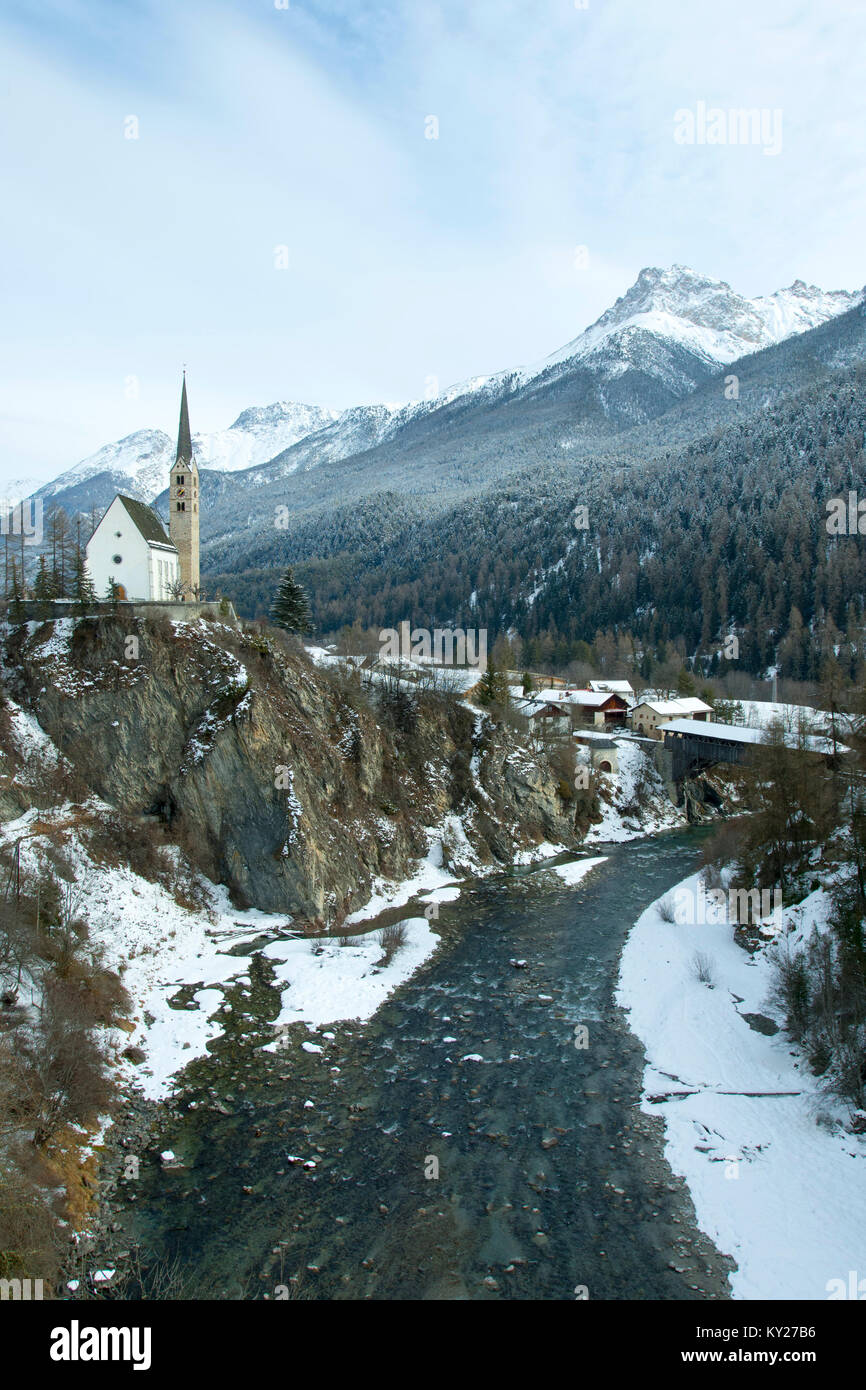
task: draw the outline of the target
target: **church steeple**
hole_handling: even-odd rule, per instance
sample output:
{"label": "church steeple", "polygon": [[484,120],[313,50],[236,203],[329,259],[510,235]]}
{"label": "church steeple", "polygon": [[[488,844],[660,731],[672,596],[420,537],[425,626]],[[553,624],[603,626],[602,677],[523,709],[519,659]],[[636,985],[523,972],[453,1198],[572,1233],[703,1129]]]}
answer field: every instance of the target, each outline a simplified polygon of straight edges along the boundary
{"label": "church steeple", "polygon": [[185,371],[184,369],[176,460],[188,463],[192,461],[192,449],[189,419]]}
{"label": "church steeple", "polygon": [[199,478],[197,465],[193,455],[189,417],[185,371],[184,370],[176,458],[170,474],[169,529],[170,538],[178,553],[183,601],[196,601],[200,594],[199,547]]}

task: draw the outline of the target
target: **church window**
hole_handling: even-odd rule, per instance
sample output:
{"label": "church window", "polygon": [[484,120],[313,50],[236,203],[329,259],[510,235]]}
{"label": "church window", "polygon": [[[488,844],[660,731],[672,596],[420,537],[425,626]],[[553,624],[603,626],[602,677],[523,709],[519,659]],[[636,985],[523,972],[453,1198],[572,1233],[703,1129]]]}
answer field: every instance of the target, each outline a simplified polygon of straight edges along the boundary
{"label": "church window", "polygon": [[183,485],[185,482],[185,475],[177,475],[177,481],[178,485]]}
{"label": "church window", "polygon": [[176,505],[177,511],[185,511],[185,503],[178,501]]}

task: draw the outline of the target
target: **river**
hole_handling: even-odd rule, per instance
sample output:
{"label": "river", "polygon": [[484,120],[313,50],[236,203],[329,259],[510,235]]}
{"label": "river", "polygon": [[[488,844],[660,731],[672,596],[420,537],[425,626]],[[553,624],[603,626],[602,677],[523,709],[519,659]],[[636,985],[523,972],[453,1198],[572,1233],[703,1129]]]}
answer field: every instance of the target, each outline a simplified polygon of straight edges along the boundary
{"label": "river", "polygon": [[[176,1110],[141,1163],[138,1180],[120,1184],[115,1207],[127,1236],[178,1265],[190,1295],[236,1298],[505,1299],[708,1299],[728,1297],[727,1262],[696,1228],[688,1190],[663,1161],[663,1122],[639,1109],[644,1053],[614,1001],[619,958],[628,930],[648,903],[695,870],[703,832],[687,829],[592,851],[609,857],[572,888],[550,871],[517,872],[473,883],[439,915],[443,946],[366,1023],[336,1024],[314,1035],[324,1052],[308,1054],[299,1043],[314,1036],[296,1024],[286,1053],[262,1052],[277,1001],[258,956],[250,985],[230,991],[225,1038],[187,1069]],[[169,1146],[184,1166],[166,1170],[157,1154]]]}

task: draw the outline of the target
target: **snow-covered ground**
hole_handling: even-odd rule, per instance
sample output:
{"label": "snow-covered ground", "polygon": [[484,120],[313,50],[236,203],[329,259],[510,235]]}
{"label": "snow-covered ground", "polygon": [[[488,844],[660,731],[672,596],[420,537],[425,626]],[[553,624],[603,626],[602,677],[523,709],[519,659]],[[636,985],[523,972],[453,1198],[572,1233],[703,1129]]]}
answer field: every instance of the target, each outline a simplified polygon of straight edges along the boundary
{"label": "snow-covered ground", "polygon": [[420,896],[433,903],[454,901],[458,896],[460,891],[453,876],[443,868],[442,834],[453,830],[453,822],[457,821],[460,831],[462,827],[456,817],[450,816],[442,831],[429,827],[430,846],[426,857],[420,861],[415,873],[399,883],[390,883],[382,879],[375,880],[372,894],[365,906],[346,917],[346,925],[357,924],[374,918],[386,909],[405,906],[414,898]]}
{"label": "snow-covered ground", "polygon": [[545,860],[567,852],[568,846],[547,841],[544,841],[528,849],[516,852],[514,859],[515,866],[529,866],[537,864]]}
{"label": "snow-covered ground", "polygon": [[772,723],[780,722],[785,730],[792,732],[797,731],[801,720],[805,720],[809,727],[822,725],[827,717],[826,712],[809,706],[788,704],[782,702],[741,700],[737,702],[742,707],[744,724],[748,727],[768,728]]}
{"label": "snow-covered ground", "polygon": [[[365,668],[361,670],[362,679],[374,683],[380,683],[386,679],[408,690],[423,688],[430,684],[454,694],[467,692],[477,684],[484,670],[481,665],[463,667],[451,664],[406,658],[394,663],[390,670]],[[331,648],[307,643],[305,649],[308,655],[317,666],[359,669],[365,658],[364,654],[346,655]],[[403,673],[402,677],[395,676],[398,671]],[[377,654],[373,652],[372,657],[378,660]]]}
{"label": "snow-covered ground", "polygon": [[[744,1014],[773,1015],[767,1001],[772,979],[772,945],[751,956],[735,943],[732,924],[700,922],[712,913],[678,913],[698,921],[664,922],[655,903],[642,915],[630,934],[621,963],[618,999],[647,1052],[643,1109],[666,1120],[666,1159],[689,1184],[699,1225],[739,1266],[731,1278],[734,1296],[743,1299],[827,1299],[839,1279],[847,1286],[851,1270],[866,1278],[866,1140],[844,1130],[845,1108],[822,1092],[821,1084],[781,1031],[770,1037],[752,1028]],[[783,914],[782,932],[767,923],[766,934],[795,947],[826,922],[829,897],[820,890]],[[679,892],[698,897],[698,875],[679,884]],[[700,982],[697,955],[712,981]],[[670,894],[671,903],[690,901]],[[653,1096],[672,1097],[653,1104]]]}
{"label": "snow-covered ground", "polygon": [[575,861],[571,863],[555,866],[553,870],[568,886],[575,886],[594,868],[600,864],[606,862],[606,856],[601,856],[588,859]]}
{"label": "snow-covered ground", "polygon": [[[600,775],[602,789],[600,798],[602,821],[590,828],[583,843],[590,845],[625,841],[686,824],[684,812],[672,804],[657,771],[639,744],[625,738],[615,739],[618,752],[618,771]],[[639,804],[638,814],[629,813],[634,804]]]}
{"label": "snow-covered ground", "polygon": [[[374,933],[347,938],[349,945],[342,946],[334,939],[306,941],[276,941],[266,946],[263,953],[275,967],[276,979],[282,992],[282,1007],[275,1025],[278,1030],[291,1023],[302,1020],[315,1027],[346,1019],[368,1020],[391,992],[420,966],[440,943],[425,916],[405,918],[406,942],[388,965],[380,965],[383,949]],[[268,1047],[273,1050],[282,1044],[279,1039]]]}
{"label": "snow-covered ground", "polygon": [[[379,966],[383,952],[375,934],[355,938],[349,947],[340,947],[335,939],[289,939],[290,923],[284,915],[232,908],[225,887],[208,884],[211,912],[183,909],[167,889],[125,868],[92,863],[74,824],[80,808],[67,807],[52,815],[76,873],[75,913],[88,923],[90,946],[98,952],[104,966],[119,973],[132,1001],[129,1032],[116,1028],[109,1038],[112,1056],[149,1098],[158,1099],[170,1092],[175,1075],[223,1032],[219,1014],[226,985],[248,982],[249,957],[228,954],[228,950],[266,935],[285,934],[264,949],[276,968],[276,982],[284,997],[278,1024],[302,1018],[317,1026],[342,1019],[368,1018],[389,993],[412,974],[439,944],[428,918],[411,916],[406,921],[407,941],[387,966]],[[419,893],[432,904],[453,899],[460,891],[441,867],[441,844],[436,841],[414,877],[388,892],[384,884],[354,920],[361,921],[387,907],[405,903]],[[30,811],[0,828],[0,844],[22,839],[22,869],[35,866],[41,855],[42,836],[33,834],[33,821],[46,821],[45,812]],[[146,1055],[138,1067],[121,1059],[120,1053],[133,1045]],[[175,997],[182,988],[186,995],[180,1008]]]}

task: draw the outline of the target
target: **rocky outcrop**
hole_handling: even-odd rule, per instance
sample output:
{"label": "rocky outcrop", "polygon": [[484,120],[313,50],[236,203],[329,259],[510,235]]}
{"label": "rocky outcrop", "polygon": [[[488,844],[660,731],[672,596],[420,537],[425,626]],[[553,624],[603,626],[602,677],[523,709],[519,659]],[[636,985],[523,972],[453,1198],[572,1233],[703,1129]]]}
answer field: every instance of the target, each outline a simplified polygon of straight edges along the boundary
{"label": "rocky outcrop", "polygon": [[422,695],[405,699],[398,716],[357,685],[316,668],[304,653],[280,637],[203,621],[183,623],[137,618],[118,614],[22,625],[5,634],[5,680],[10,694],[32,713],[89,789],[128,814],[158,817],[170,827],[171,836],[209,877],[228,884],[237,903],[333,924],[366,900],[374,877],[402,878],[429,848],[432,827],[439,832],[447,865],[457,871],[512,859],[515,850],[547,838],[572,845],[576,838],[557,776],[542,757],[531,756],[515,733],[453,698]]}

